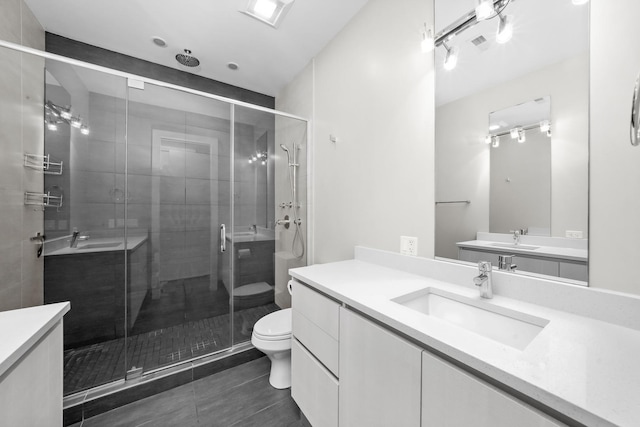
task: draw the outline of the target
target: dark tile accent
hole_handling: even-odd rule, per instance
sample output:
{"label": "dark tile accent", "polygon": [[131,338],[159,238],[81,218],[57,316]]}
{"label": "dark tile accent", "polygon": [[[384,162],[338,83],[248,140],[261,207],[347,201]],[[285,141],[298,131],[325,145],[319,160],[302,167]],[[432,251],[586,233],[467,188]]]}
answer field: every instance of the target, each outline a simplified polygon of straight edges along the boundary
{"label": "dark tile accent", "polygon": [[46,51],[52,53],[94,64],[141,76],[233,99],[269,108],[275,108],[275,98],[270,96],[234,86],[200,76],[101,48],[47,32],[45,41]]}
{"label": "dark tile accent", "polygon": [[66,426],[81,422],[83,418],[83,411],[82,404],[74,406],[63,410],[63,425]]}
{"label": "dark tile accent", "polygon": [[[87,418],[82,427],[117,426],[159,425],[158,420],[164,419],[165,423],[170,420],[177,423],[173,425],[194,425],[197,421],[197,415],[192,384],[187,384],[144,399],[136,401],[130,404],[96,416]],[[189,420],[193,423],[188,424]]]}
{"label": "dark tile accent", "polygon": [[246,363],[258,359],[263,359],[268,362],[265,354],[254,348],[225,358],[212,363],[200,364],[193,367],[193,377],[194,381],[207,377],[226,370]]}
{"label": "dark tile accent", "polygon": [[84,418],[86,419],[137,401],[175,388],[188,383],[192,382],[192,373],[190,368],[188,370],[140,384],[125,390],[92,400],[84,403]]}

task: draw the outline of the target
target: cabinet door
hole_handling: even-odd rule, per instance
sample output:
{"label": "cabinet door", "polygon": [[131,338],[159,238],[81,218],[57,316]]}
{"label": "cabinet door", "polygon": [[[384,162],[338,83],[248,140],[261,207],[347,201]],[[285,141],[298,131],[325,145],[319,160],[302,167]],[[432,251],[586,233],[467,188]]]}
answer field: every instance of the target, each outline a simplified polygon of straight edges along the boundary
{"label": "cabinet door", "polygon": [[422,393],[422,427],[514,427],[557,427],[565,425],[522,402],[437,357],[427,352],[423,352],[422,379],[423,386]]}
{"label": "cabinet door", "polygon": [[339,414],[340,426],[386,426],[420,426],[421,365],[421,350],[417,347],[366,319],[344,308],[340,308],[340,357]]}

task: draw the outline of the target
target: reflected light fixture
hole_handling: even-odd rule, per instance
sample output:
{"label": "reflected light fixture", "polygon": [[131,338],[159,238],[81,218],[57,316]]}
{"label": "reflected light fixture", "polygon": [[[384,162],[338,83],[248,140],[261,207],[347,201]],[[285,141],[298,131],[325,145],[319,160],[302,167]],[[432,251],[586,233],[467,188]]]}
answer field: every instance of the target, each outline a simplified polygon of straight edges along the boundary
{"label": "reflected light fixture", "polygon": [[248,0],[246,8],[240,11],[254,18],[275,28],[278,28],[286,14],[293,4],[294,0]]}
{"label": "reflected light fixture", "polygon": [[58,131],[58,124],[68,124],[72,127],[79,129],[83,135],[89,135],[89,129],[79,116],[75,116],[72,114],[72,110],[70,106],[62,107],[48,100],[44,104],[45,116],[45,125],[49,131]]}
{"label": "reflected light fixture", "polygon": [[551,124],[549,120],[543,120],[545,121],[541,121],[539,125],[540,131],[542,133],[546,133],[547,137],[551,137]]}
{"label": "reflected light fixture", "polygon": [[478,21],[482,21],[490,18],[495,12],[494,6],[493,4],[493,0],[478,0],[478,4],[475,9],[476,19]]}
{"label": "reflected light fixture", "polygon": [[496,42],[503,44],[508,42],[512,38],[513,34],[513,26],[511,20],[512,20],[510,16],[505,16],[498,14],[500,21],[496,35]]}
{"label": "reflected light fixture", "polygon": [[492,135],[492,147],[494,148],[498,148],[500,144],[500,138],[498,135],[494,135],[493,137]]}
{"label": "reflected light fixture", "polygon": [[454,69],[457,65],[458,55],[458,48],[455,46],[449,48],[444,42],[443,45],[447,51],[443,66],[445,70],[449,71]]}
{"label": "reflected light fixture", "polygon": [[487,135],[485,138],[485,143],[487,144],[491,144],[492,142],[493,136],[491,135]]}
{"label": "reflected light fixture", "polygon": [[526,140],[526,135],[524,129],[520,128],[517,131],[518,136],[517,139],[518,143],[524,143]]}
{"label": "reflected light fixture", "polygon": [[517,139],[518,137],[518,128],[514,128],[510,130],[510,137],[513,139]]}

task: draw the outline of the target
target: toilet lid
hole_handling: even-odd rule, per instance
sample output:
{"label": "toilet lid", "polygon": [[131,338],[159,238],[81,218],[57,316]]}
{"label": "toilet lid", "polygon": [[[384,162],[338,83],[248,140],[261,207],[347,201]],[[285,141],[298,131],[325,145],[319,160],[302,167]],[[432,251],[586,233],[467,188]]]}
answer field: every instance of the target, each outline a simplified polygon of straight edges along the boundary
{"label": "toilet lid", "polygon": [[291,308],[285,309],[274,312],[263,317],[254,324],[253,333],[262,339],[267,340],[273,340],[286,339],[290,337],[292,331]]}

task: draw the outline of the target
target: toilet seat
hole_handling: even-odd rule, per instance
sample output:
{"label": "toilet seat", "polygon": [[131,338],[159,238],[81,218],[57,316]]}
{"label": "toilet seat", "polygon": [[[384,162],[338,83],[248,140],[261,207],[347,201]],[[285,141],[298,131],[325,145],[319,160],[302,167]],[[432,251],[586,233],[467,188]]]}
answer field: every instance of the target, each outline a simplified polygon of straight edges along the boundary
{"label": "toilet seat", "polygon": [[255,337],[265,341],[273,341],[286,340],[291,338],[292,328],[291,313],[291,309],[289,308],[274,312],[263,317],[255,323],[253,330],[253,334]]}

